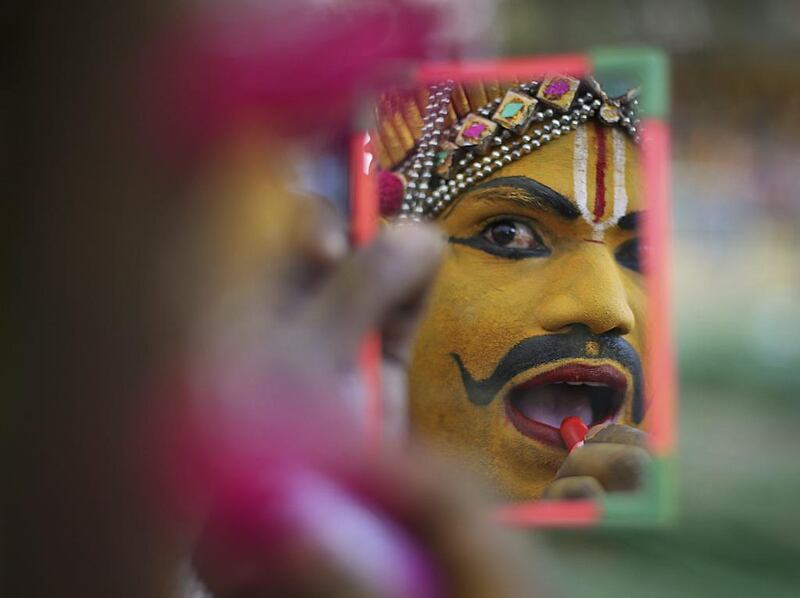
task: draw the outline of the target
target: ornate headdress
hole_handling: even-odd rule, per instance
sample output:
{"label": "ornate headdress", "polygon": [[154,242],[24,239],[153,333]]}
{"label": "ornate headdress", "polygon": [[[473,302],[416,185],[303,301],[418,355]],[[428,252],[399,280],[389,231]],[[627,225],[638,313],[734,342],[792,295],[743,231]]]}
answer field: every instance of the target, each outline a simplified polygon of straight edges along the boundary
{"label": "ornate headdress", "polygon": [[638,143],[637,89],[612,99],[591,76],[581,80],[565,75],[558,75],[524,83],[487,82],[463,85],[452,81],[435,84],[417,94],[395,91],[383,94],[377,106],[377,129],[371,133],[372,151],[380,164],[379,189],[382,213],[386,216],[397,215],[402,219],[434,218],[449,206],[457,196],[491,174],[591,119],[596,119],[605,125],[620,127]]}

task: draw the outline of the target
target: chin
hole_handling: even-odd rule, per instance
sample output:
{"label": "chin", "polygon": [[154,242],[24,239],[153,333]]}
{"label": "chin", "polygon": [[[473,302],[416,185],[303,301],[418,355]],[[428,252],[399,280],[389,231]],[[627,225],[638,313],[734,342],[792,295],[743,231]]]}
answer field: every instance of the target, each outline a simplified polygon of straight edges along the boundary
{"label": "chin", "polygon": [[531,500],[539,497],[547,485],[552,482],[567,453],[563,450],[553,448],[545,444],[539,444],[520,434],[507,422],[503,422],[498,432],[485,448],[486,452],[481,461],[498,497],[505,500]]}

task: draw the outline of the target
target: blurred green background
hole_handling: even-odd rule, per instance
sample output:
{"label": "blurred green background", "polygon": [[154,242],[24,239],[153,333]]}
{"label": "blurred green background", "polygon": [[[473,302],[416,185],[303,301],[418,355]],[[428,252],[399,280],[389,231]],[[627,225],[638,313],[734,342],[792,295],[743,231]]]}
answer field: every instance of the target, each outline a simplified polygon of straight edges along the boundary
{"label": "blurred green background", "polygon": [[559,572],[565,595],[578,597],[631,596],[800,596],[800,444],[796,439],[800,410],[800,266],[800,70],[795,63],[800,51],[800,2],[787,0],[757,2],[693,0],[662,1],[510,0],[500,5],[494,27],[498,53],[510,55],[583,51],[599,46],[645,45],[664,49],[672,63],[674,325],[680,371],[680,404],[677,513],[674,522],[663,528],[548,532],[544,538],[555,554],[551,566]]}

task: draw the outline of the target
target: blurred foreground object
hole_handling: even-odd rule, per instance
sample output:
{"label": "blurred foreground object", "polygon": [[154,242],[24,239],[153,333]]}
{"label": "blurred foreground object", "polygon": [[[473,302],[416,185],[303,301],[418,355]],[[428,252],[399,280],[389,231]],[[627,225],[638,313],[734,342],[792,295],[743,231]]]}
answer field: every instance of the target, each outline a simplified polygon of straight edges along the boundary
{"label": "blurred foreground object", "polygon": [[[3,404],[4,454],[11,467],[4,468],[2,562],[5,596],[165,596],[174,588],[176,565],[186,553],[202,512],[203,495],[166,515],[152,497],[162,489],[143,486],[140,465],[165,459],[159,439],[146,434],[153,412],[185,409],[184,396],[151,394],[154,379],[172,374],[175,362],[182,366],[201,333],[198,328],[223,293],[260,285],[273,262],[248,251],[270,237],[258,228],[262,218],[243,223],[238,217],[248,213],[230,186],[225,194],[203,193],[197,171],[191,180],[166,164],[219,165],[241,138],[259,139],[261,152],[278,149],[267,142],[289,113],[304,137],[329,134],[343,125],[357,91],[383,69],[394,71],[399,60],[421,55],[425,30],[393,27],[402,40],[390,45],[380,15],[365,42],[380,45],[386,52],[349,54],[346,25],[331,45],[314,46],[315,37],[301,35],[296,22],[237,19],[254,30],[240,42],[257,41],[256,47],[230,54],[230,36],[200,38],[198,50],[179,35],[170,39],[188,53],[161,54],[151,46],[155,34],[170,36],[167,23],[196,18],[169,5],[125,2],[106,5],[75,6],[66,13],[57,5],[14,7],[20,25],[11,35],[32,34],[20,40],[14,54],[19,59],[10,100],[11,165],[9,182],[11,238],[15,286],[12,290],[9,399]],[[253,70],[272,66],[266,56],[288,58],[273,72],[303,86],[285,98],[278,87],[253,88]],[[364,58],[342,80],[335,112],[322,116],[314,110],[333,98],[313,94],[329,90],[331,65],[348,64],[347,58]],[[274,195],[281,193],[273,165],[262,172],[273,179],[260,198],[273,210],[266,222],[275,222]],[[337,338],[314,326],[337,321],[313,316],[309,324],[317,339]],[[309,52],[306,60],[271,43],[281,41]],[[159,152],[146,142],[143,128],[160,136]],[[385,313],[365,312],[362,323],[371,326]],[[340,47],[344,56],[327,53],[324,69],[318,61],[325,51]],[[151,102],[143,115],[133,97]],[[244,3],[219,16],[234,18]],[[275,10],[296,11],[299,3],[286,4]],[[277,348],[286,339],[277,336],[267,340]],[[164,66],[165,78],[146,67]],[[330,354],[340,345],[317,348]]]}
{"label": "blurred foreground object", "polygon": [[[356,362],[360,341],[369,329],[385,332],[385,368],[400,368],[421,301],[437,265],[442,244],[434,230],[412,227],[389,229],[358,253],[344,257],[344,233],[323,202],[294,195],[280,185],[278,153],[239,150],[201,186],[212,209],[203,236],[219,247],[205,263],[205,271],[219,277],[208,294],[189,368],[189,390],[202,424],[189,436],[195,443],[189,453],[191,466],[178,459],[156,487],[168,487],[186,470],[206,472],[199,485],[173,486],[173,505],[184,508],[200,495],[210,497],[213,507],[197,553],[198,575],[219,594],[304,587],[323,596],[339,587],[341,595],[402,595],[407,587],[427,588],[430,595],[488,595],[489,588],[502,588],[505,595],[516,595],[524,587],[508,569],[516,557],[495,544],[482,510],[467,503],[462,517],[440,519],[442,511],[457,509],[467,494],[438,474],[434,485],[417,487],[429,468],[416,458],[407,466],[390,459],[370,465],[363,430],[363,403]],[[180,443],[179,424],[154,426],[164,432],[162,446]],[[347,534],[372,540],[342,542],[337,535],[348,520],[354,526]],[[384,575],[374,576],[392,560],[396,583]],[[461,534],[474,534],[480,544],[464,546]],[[366,562],[371,542],[385,547]],[[161,454],[186,455],[179,445],[178,450],[162,449]]]}
{"label": "blurred foreground object", "polygon": [[191,15],[168,30],[143,63],[142,88],[150,129],[163,149],[162,156],[183,162],[203,156],[240,127],[257,128],[294,140],[311,139],[319,143],[345,128],[372,92],[397,76],[404,76],[408,65],[429,55],[439,41],[436,35],[443,16],[433,7],[408,0],[390,1],[333,3],[297,2],[239,3],[232,6],[216,6]]}

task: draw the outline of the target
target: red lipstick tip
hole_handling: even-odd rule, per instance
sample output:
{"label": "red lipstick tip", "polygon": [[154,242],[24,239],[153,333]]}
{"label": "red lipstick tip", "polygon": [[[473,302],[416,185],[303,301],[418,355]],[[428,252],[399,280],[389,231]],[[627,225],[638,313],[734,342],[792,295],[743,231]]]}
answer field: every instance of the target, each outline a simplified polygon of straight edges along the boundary
{"label": "red lipstick tip", "polygon": [[562,439],[568,450],[572,450],[576,445],[583,442],[588,431],[588,427],[578,416],[568,416],[562,422],[560,428],[560,434]]}

